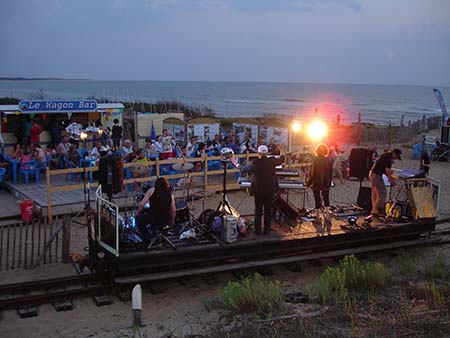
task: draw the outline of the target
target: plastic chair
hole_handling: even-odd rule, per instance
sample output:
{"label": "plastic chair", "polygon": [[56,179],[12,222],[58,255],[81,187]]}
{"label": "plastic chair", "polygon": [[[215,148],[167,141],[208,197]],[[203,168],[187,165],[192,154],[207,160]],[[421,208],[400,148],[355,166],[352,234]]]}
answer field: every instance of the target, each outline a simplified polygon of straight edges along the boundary
{"label": "plastic chair", "polygon": [[20,183],[22,183],[22,177],[25,176],[25,184],[28,185],[29,181],[29,177],[34,175],[35,177],[36,182],[38,183],[40,178],[40,172],[38,168],[37,169],[37,164],[36,160],[32,160],[22,163],[21,162],[20,171]]}
{"label": "plastic chair", "polygon": [[[71,169],[73,168],[77,168],[77,167],[74,163],[70,161],[65,157],[63,157],[63,161],[67,168]],[[67,173],[66,175],[66,179],[69,179],[69,176],[73,182],[74,181],[78,178],[78,173]]]}
{"label": "plastic chair", "polygon": [[418,159],[420,158],[422,153],[423,145],[422,143],[418,143],[414,145],[413,150],[413,157],[414,159]]}
{"label": "plastic chair", "polygon": [[39,171],[39,175],[40,174],[44,175],[46,171],[46,169],[47,167],[48,169],[51,158],[51,157],[48,156],[44,162],[39,162],[37,165]]}
{"label": "plastic chair", "polygon": [[0,168],[0,188],[3,189],[3,177],[6,172],[6,169],[4,168]]}

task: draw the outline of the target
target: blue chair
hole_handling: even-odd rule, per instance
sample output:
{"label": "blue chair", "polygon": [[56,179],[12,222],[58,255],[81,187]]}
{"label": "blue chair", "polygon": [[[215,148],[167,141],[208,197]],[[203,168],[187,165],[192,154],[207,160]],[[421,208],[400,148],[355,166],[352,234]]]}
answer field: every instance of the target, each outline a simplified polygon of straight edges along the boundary
{"label": "blue chair", "polygon": [[3,189],[3,177],[6,172],[6,169],[4,168],[0,168],[0,188]]}
{"label": "blue chair", "polygon": [[414,145],[413,150],[413,157],[414,159],[418,159],[420,158],[422,153],[423,145],[422,143],[418,143]]}
{"label": "blue chair", "polygon": [[[74,163],[67,159],[68,158],[64,156],[63,159],[63,161],[66,167],[70,169],[74,168],[78,168],[77,167]],[[77,179],[78,179],[78,173],[67,173],[66,175],[66,179],[69,179],[69,176],[71,180],[74,181]]]}
{"label": "blue chair", "polygon": [[20,164],[20,183],[22,183],[22,177],[25,176],[25,184],[28,185],[29,181],[29,177],[34,175],[36,181],[38,184],[40,177],[40,171],[37,166],[37,161],[35,160],[31,160]]}
{"label": "blue chair", "polygon": [[78,148],[77,151],[81,159],[82,158],[84,157],[86,153],[89,153],[87,149],[83,148]]}
{"label": "blue chair", "polygon": [[45,175],[46,169],[47,167],[48,169],[51,158],[50,156],[47,156],[45,161],[43,162],[39,162],[37,165],[39,172],[39,174]]}

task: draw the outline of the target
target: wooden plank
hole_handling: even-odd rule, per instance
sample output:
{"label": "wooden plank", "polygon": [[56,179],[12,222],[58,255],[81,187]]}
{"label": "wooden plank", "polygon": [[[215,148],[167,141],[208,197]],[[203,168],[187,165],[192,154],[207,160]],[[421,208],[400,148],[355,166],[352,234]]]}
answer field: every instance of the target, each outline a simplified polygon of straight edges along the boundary
{"label": "wooden plank", "polygon": [[177,271],[148,274],[129,277],[119,277],[115,279],[115,283],[120,284],[130,284],[184,277],[189,276],[223,272],[266,266],[283,264],[317,259],[321,259],[360,253],[402,248],[411,246],[435,244],[441,241],[441,239],[421,239],[415,240],[382,244],[349,249],[335,250],[326,252],[306,254],[297,256],[293,256],[257,261],[253,261],[222,265],[215,265],[215,266]]}

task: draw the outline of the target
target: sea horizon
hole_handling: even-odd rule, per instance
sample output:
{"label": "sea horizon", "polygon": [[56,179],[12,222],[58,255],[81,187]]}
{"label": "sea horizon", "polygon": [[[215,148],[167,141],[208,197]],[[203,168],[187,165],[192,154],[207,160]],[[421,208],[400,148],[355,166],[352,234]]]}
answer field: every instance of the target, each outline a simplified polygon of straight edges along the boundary
{"label": "sea horizon", "polygon": [[50,78],[46,80],[0,80],[0,97],[15,97],[19,99],[30,99],[40,90],[45,99],[79,99],[94,98],[125,102],[141,102],[176,101],[192,107],[210,109],[219,117],[253,117],[269,115],[289,116],[300,120],[311,119],[316,113],[324,119],[332,120],[339,114],[343,123],[356,122],[358,113],[361,113],[363,122],[379,124],[399,124],[403,115],[405,123],[416,120],[422,117],[440,115],[441,111],[432,91],[436,86],[442,90],[445,98],[450,91],[450,87],[440,86],[348,83],[275,82],[271,81],[215,81],[183,80],[179,81],[169,80],[126,80],[62,79]]}

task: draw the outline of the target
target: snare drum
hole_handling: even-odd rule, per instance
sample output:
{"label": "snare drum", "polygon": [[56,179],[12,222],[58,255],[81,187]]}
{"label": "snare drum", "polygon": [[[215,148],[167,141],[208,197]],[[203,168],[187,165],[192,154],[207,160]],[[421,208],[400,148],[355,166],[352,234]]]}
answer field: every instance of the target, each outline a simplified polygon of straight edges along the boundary
{"label": "snare drum", "polygon": [[183,200],[178,200],[180,201],[176,201],[175,206],[176,204],[176,210],[175,223],[178,224],[185,223],[190,221],[190,214],[188,204],[187,202]]}

